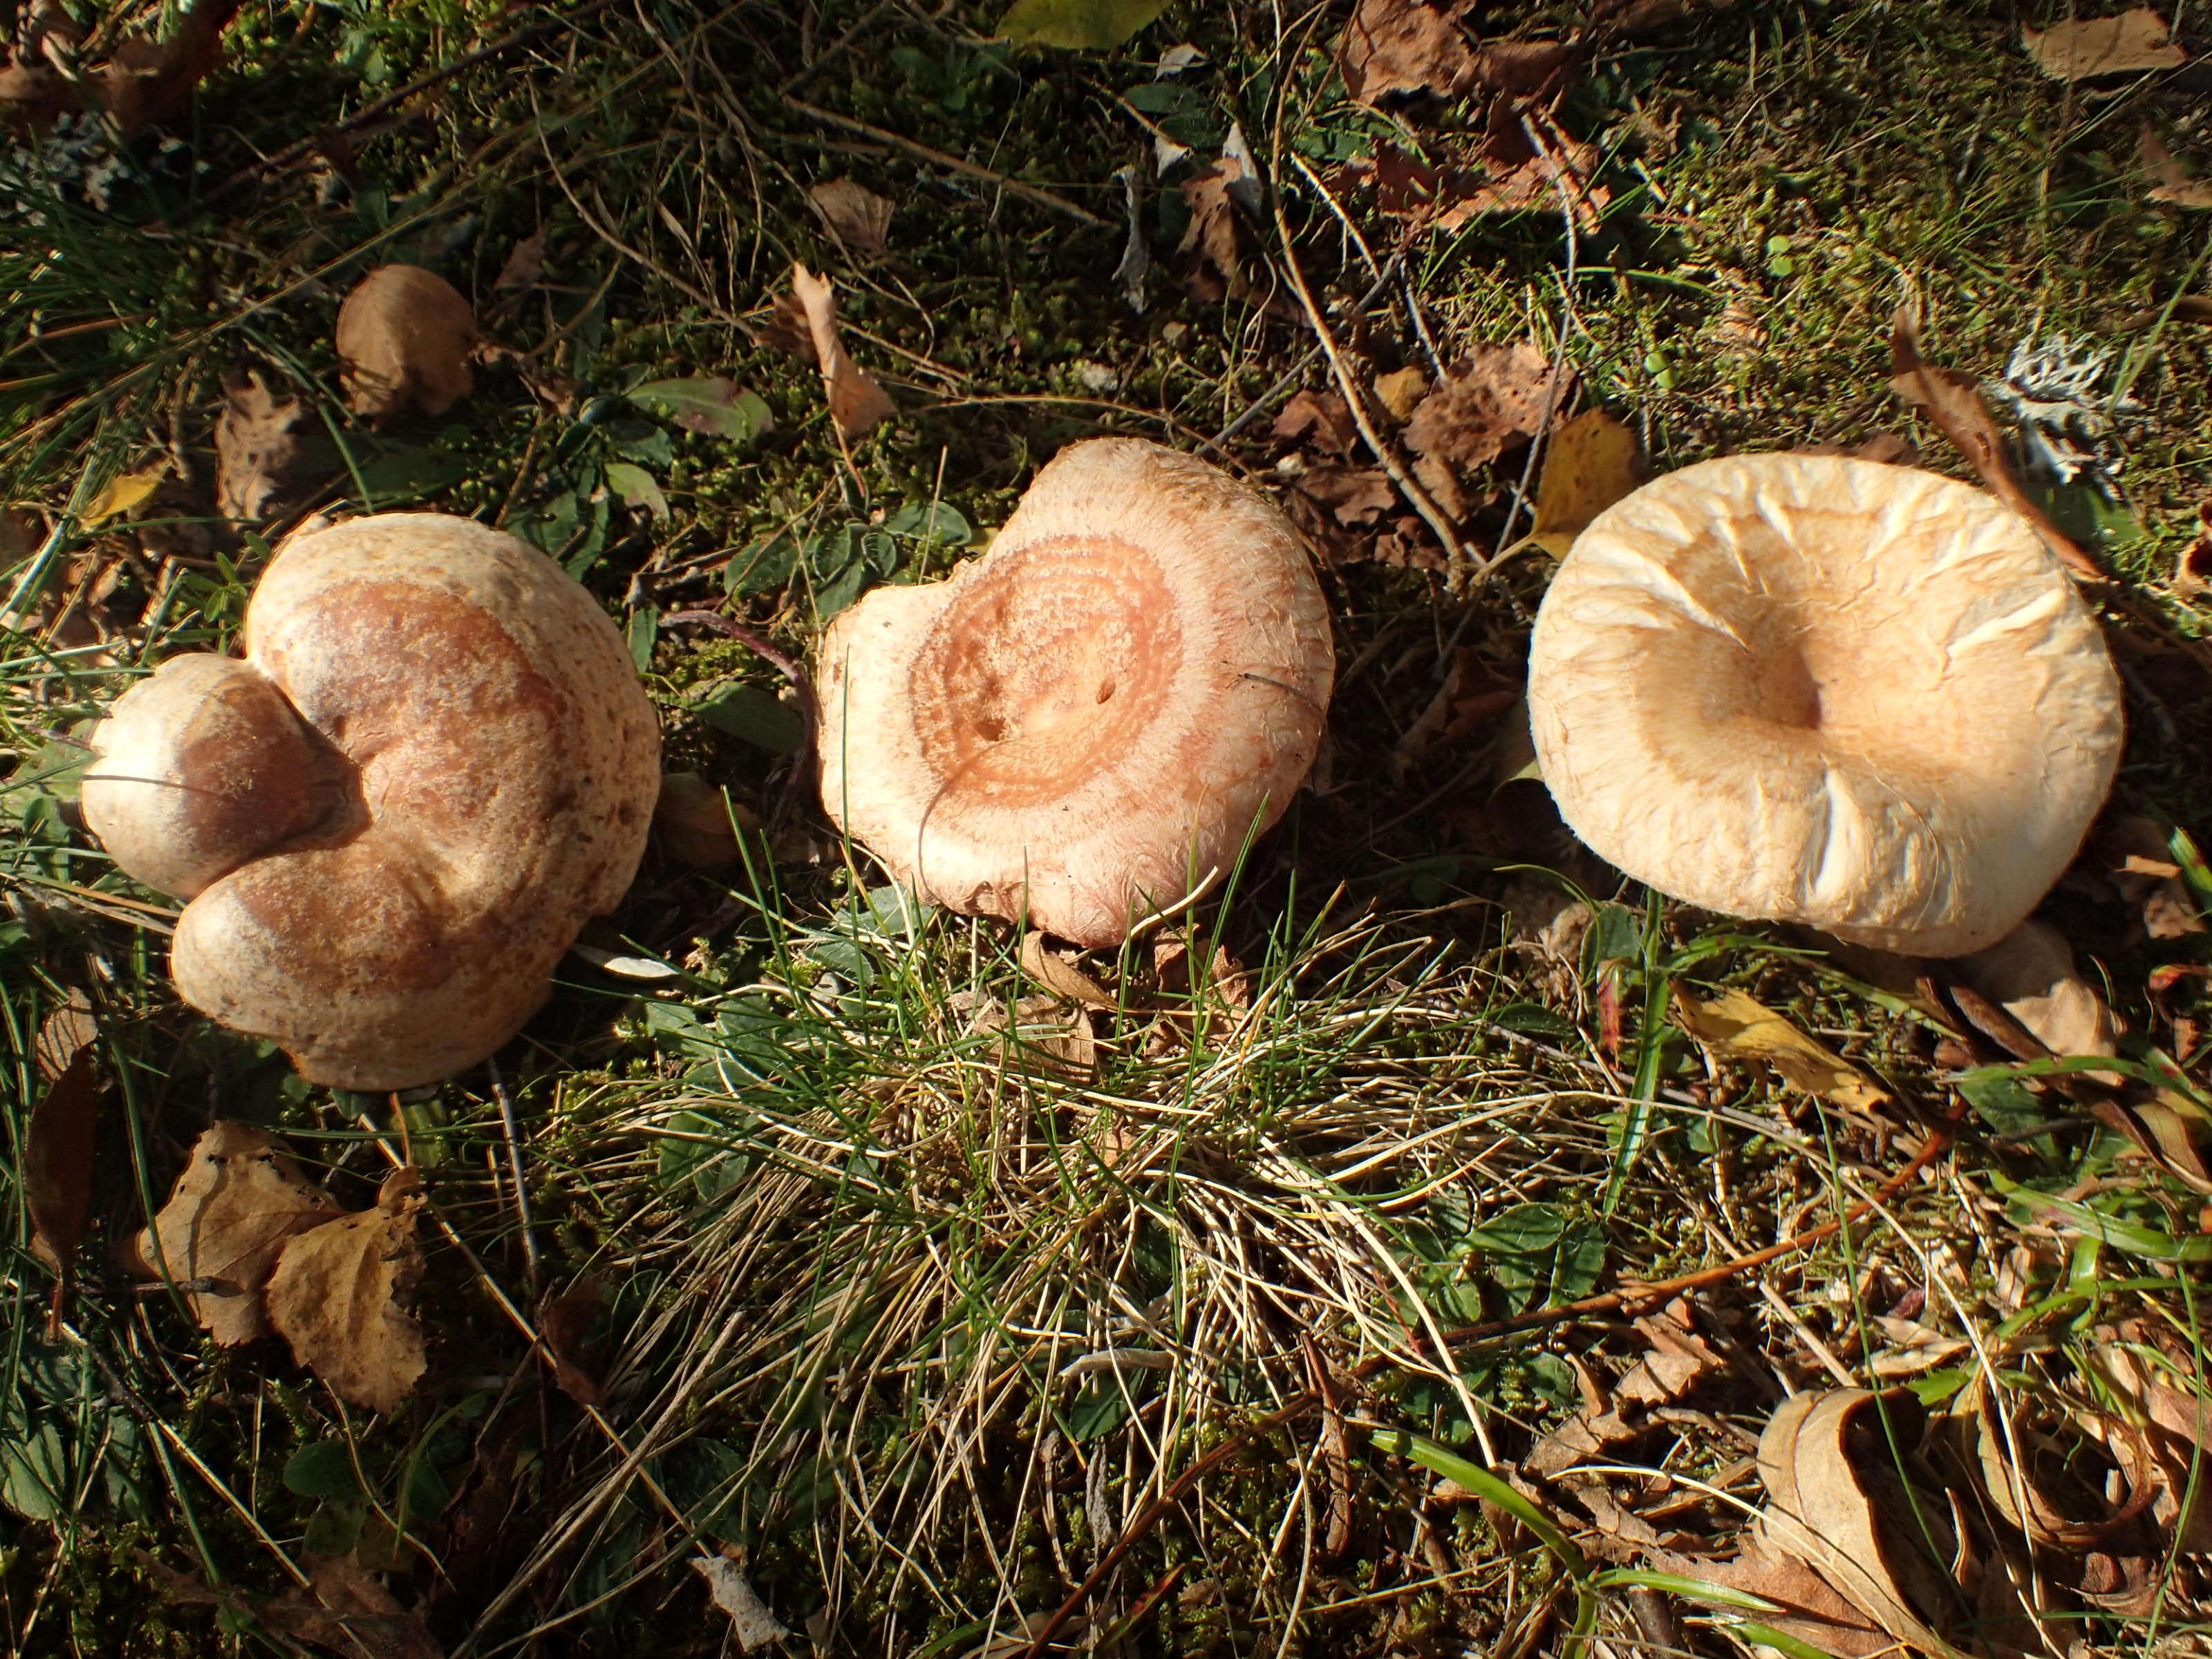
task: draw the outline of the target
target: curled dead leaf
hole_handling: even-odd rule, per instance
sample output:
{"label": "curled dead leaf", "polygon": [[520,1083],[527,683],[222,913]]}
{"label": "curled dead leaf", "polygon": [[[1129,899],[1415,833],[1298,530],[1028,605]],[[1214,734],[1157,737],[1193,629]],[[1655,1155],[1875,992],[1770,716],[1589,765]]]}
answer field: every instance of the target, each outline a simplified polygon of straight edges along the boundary
{"label": "curled dead leaf", "polygon": [[2186,1554],[2212,1551],[2212,1398],[2201,1382],[2143,1350],[2115,1343],[2098,1346],[2087,1355],[2089,1369],[2106,1390],[2112,1409],[2089,1415],[2084,1425],[2105,1443],[2136,1490],[2152,1492],[2151,1512],[2177,1552]]}
{"label": "curled dead leaf", "polygon": [[2112,16],[2066,19],[2043,30],[2024,26],[2021,34],[2028,54],[2046,76],[2069,82],[2108,76],[2138,73],[2179,66],[2187,61],[2187,53],[2172,40],[2170,24],[2157,11],[2147,7],[2136,7]]}
{"label": "curled dead leaf", "polygon": [[793,292],[803,313],[817,367],[823,381],[833,422],[842,437],[855,439],[895,412],[896,406],[880,386],[857,366],[843,346],[837,325],[836,302],[832,285],[801,264],[793,266]]}
{"label": "curled dead leaf", "polygon": [[100,1091],[96,1057],[97,1025],[81,993],[44,1020],[33,1047],[37,1069],[49,1085],[24,1127],[21,1172],[33,1253],[58,1273],[65,1274],[82,1242],[89,1217]]}
{"label": "curled dead leaf", "polygon": [[1955,961],[1954,967],[1977,991],[1995,1001],[2053,1054],[2063,1056],[2111,1056],[2118,1054],[2116,1019],[2100,995],[2076,969],[2070,947],[2063,935],[2047,924],[2030,920],[1991,947]]}
{"label": "curled dead leaf", "polygon": [[475,319],[467,300],[445,279],[420,266],[394,264],[373,269],[349,294],[338,312],[335,344],[349,409],[380,424],[414,410],[438,416],[470,393],[473,385],[467,360],[476,341]]}
{"label": "curled dead leaf", "polygon": [[1417,457],[1414,471],[1446,514],[1455,520],[1464,518],[1473,505],[1462,481],[1498,459],[1505,450],[1542,430],[1564,400],[1571,381],[1564,374],[1554,380],[1552,365],[1532,341],[1507,345],[1480,344],[1420,401],[1404,431],[1405,442]]}
{"label": "curled dead leaf", "polygon": [[187,1297],[197,1320],[221,1345],[233,1346],[257,1339],[267,1332],[262,1294],[285,1240],[339,1215],[338,1206],[258,1127],[236,1121],[219,1119],[198,1139],[166,1205],[136,1242],[137,1267],[146,1275],[194,1284]]}
{"label": "curled dead leaf", "polygon": [[1115,999],[1091,976],[1047,947],[1043,935],[1033,930],[1024,933],[1020,948],[1020,962],[1024,973],[1057,997],[1087,1006],[1111,1011],[1117,1006]]}
{"label": "curled dead leaf", "polygon": [[605,1303],[605,1279],[594,1275],[583,1279],[559,1296],[547,1297],[538,1310],[538,1328],[553,1370],[556,1386],[580,1405],[597,1405],[602,1397],[599,1382],[585,1362],[589,1330]]}
{"label": "curled dead leaf", "polygon": [[1889,1094],[1871,1078],[1746,993],[1729,989],[1710,1000],[1702,1000],[1678,986],[1674,1007],[1678,1023],[1696,1039],[1724,1057],[1766,1064],[1790,1086],[1820,1097],[1844,1109],[1871,1113],[1889,1103]]}
{"label": "curled dead leaf", "polygon": [[818,183],[807,191],[808,199],[833,235],[848,247],[871,255],[885,252],[894,203],[848,178]]}
{"label": "curled dead leaf", "polygon": [[268,1323],[289,1343],[295,1358],[349,1401],[380,1412],[391,1412],[410,1393],[427,1366],[422,1333],[409,1306],[423,1270],[423,1260],[414,1236],[417,1215],[425,1203],[419,1176],[410,1165],[387,1176],[374,1208],[325,1222],[284,1239],[266,1287]]}

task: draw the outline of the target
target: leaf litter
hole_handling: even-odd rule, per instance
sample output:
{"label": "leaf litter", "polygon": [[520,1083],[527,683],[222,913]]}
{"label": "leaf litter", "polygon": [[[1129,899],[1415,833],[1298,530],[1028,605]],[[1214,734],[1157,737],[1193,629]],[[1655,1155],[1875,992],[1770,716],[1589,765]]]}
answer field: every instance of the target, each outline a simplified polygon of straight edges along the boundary
{"label": "leaf litter", "polygon": [[836,301],[832,284],[799,264],[793,266],[793,293],[803,316],[814,362],[823,380],[833,422],[841,437],[848,441],[860,436],[896,411],[896,406],[880,386],[853,361],[844,346],[838,328]]}
{"label": "leaf litter", "polygon": [[2140,73],[2179,66],[2189,61],[2187,53],[2171,39],[2171,27],[2164,16],[2148,7],[2136,7],[2114,15],[2094,18],[2069,18],[2041,30],[2024,25],[2021,35],[2029,56],[2046,76],[2069,82],[2115,75]]}
{"label": "leaf litter", "polygon": [[42,1022],[34,1047],[35,1068],[46,1086],[24,1130],[21,1171],[33,1253],[65,1281],[89,1220],[100,1094],[96,1046],[100,1031],[88,1000],[77,992]]}
{"label": "leaf litter", "polygon": [[425,1202],[418,1172],[405,1166],[387,1176],[372,1209],[331,1219],[285,1238],[264,1291],[269,1324],[289,1342],[298,1362],[316,1373],[344,1399],[379,1412],[390,1412],[411,1391],[427,1367],[422,1331],[410,1309],[424,1267],[415,1234],[416,1218]]}

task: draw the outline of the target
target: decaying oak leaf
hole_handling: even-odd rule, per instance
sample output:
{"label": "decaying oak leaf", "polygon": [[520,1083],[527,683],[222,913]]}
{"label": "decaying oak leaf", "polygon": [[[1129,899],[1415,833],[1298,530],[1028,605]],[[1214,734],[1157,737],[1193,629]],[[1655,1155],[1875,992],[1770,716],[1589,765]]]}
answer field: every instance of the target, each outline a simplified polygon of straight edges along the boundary
{"label": "decaying oak leaf", "polygon": [[1641,1407],[1678,1403],[1711,1380],[1728,1374],[1729,1360],[1711,1348],[1697,1334],[1689,1304],[1677,1298],[1659,1313],[1638,1317],[1633,1328],[1647,1346],[1646,1353],[1614,1388],[1615,1399]]}
{"label": "decaying oak leaf", "polygon": [[544,276],[548,235],[543,228],[514,245],[492,285],[498,293],[519,292],[535,287]]}
{"label": "decaying oak leaf", "polygon": [[1784,1017],[1741,990],[1724,990],[1711,1000],[1702,1000],[1678,986],[1674,1006],[1678,1023],[1693,1037],[1723,1057],[1765,1064],[1791,1087],[1815,1095],[1844,1109],[1872,1113],[1889,1102],[1889,1094],[1862,1070],[1837,1055]]}
{"label": "decaying oak leaf", "polygon": [[1648,1552],[1638,1563],[1650,1569],[1764,1598],[1780,1610],[1753,1614],[1758,1621],[1804,1642],[1833,1659],[1899,1659],[1899,1641],[1829,1584],[1809,1564],[1775,1547],[1753,1528],[1744,1533],[1737,1556],[1726,1561],[1661,1550]]}
{"label": "decaying oak leaf", "polygon": [[219,1119],[198,1139],[166,1205],[136,1242],[137,1266],[147,1275],[205,1285],[187,1292],[196,1319],[220,1344],[232,1346],[255,1340],[267,1333],[262,1294],[285,1240],[342,1213],[326,1193],[303,1176],[289,1158],[258,1127],[236,1121]]}
{"label": "decaying oak leaf", "polygon": [[1192,214],[1176,252],[1188,257],[1190,291],[1203,300],[1250,299],[1261,290],[1251,276],[1255,261],[1239,210],[1239,198],[1249,197],[1257,182],[1239,155],[1225,151],[1178,186]]}
{"label": "decaying oak leaf", "polygon": [[690,1565],[705,1580],[714,1605],[730,1620],[732,1634],[741,1654],[791,1637],[794,1633],[781,1625],[766,1607],[736,1562],[717,1556],[694,1558]]}
{"label": "decaying oak leaf", "polygon": [[894,203],[848,178],[818,183],[807,191],[808,199],[835,238],[848,247],[871,255],[885,252]]}
{"label": "decaying oak leaf", "polygon": [[225,517],[239,523],[261,520],[282,498],[308,481],[316,466],[308,440],[319,427],[299,398],[276,396],[257,368],[225,376],[225,404],[215,426],[217,509]]}
{"label": "decaying oak leaf", "polygon": [[2179,66],[2187,61],[2187,53],[2171,40],[2171,28],[2166,18],[2148,7],[2136,7],[2110,17],[2068,19],[2043,30],[2023,27],[2023,39],[2029,55],[2047,76],[2069,82],[2106,76],[2136,73]]}
{"label": "decaying oak leaf", "polygon": [[2110,820],[2097,838],[2095,851],[2124,901],[2138,910],[2146,936],[2154,939],[2174,939],[2206,931],[2206,923],[2187,884],[2181,878],[2181,864],[2176,855],[2170,827],[2142,815],[2125,815]]}
{"label": "decaying oak leaf", "polygon": [[269,1323],[290,1345],[295,1358],[348,1401],[382,1413],[393,1409],[413,1388],[426,1367],[422,1331],[408,1307],[424,1267],[414,1235],[416,1218],[425,1201],[418,1173],[410,1166],[396,1170],[382,1184],[375,1208],[332,1219],[284,1240],[265,1291]]}
{"label": "decaying oak leaf", "polygon": [[1297,491],[1326,511],[1337,525],[1348,529],[1369,528],[1398,504],[1395,491],[1389,475],[1380,469],[1358,469],[1326,465],[1310,468],[1297,481]]}
{"label": "decaying oak leaf", "polygon": [[1634,489],[1644,479],[1645,471],[1635,432],[1603,410],[1591,410],[1564,423],[1552,436],[1545,459],[1531,540],[1554,556],[1564,557],[1577,535],[1597,514]]}
{"label": "decaying oak leaf", "polygon": [[83,1237],[89,1214],[100,1090],[94,1047],[99,1031],[88,1004],[79,993],[43,1022],[33,1048],[37,1069],[47,1086],[24,1128],[21,1171],[33,1253],[58,1273],[65,1273]]}
{"label": "decaying oak leaf", "polygon": [[793,292],[801,308],[818,369],[823,380],[832,420],[841,435],[848,440],[858,437],[895,412],[896,407],[878,383],[858,367],[843,346],[837,325],[836,302],[832,285],[799,264],[793,266]]}
{"label": "decaying oak leaf", "polygon": [[2212,1397],[2199,1379],[2191,1379],[2142,1351],[2114,1343],[2097,1346],[2088,1356],[2089,1365],[2114,1406],[2112,1414],[2093,1417],[2085,1425],[2103,1440],[2136,1490],[2153,1490],[2152,1515],[2181,1554],[2212,1552]]}
{"label": "decaying oak leaf", "polygon": [[1465,516],[1472,505],[1461,481],[1492,462],[1510,447],[1535,434],[1564,399],[1569,383],[1563,374],[1555,386],[1552,366],[1533,342],[1480,345],[1420,401],[1404,431],[1405,442],[1417,456],[1415,472],[1447,514],[1455,520]]}
{"label": "decaying oak leaf", "polygon": [[1371,105],[1426,92],[1443,98],[1464,90],[1474,78],[1475,58],[1456,21],[1466,8],[1465,0],[1435,6],[1419,0],[1361,0],[1340,40],[1337,62],[1348,94],[1357,101]]}
{"label": "decaying oak leaf", "polygon": [[1391,373],[1376,375],[1373,383],[1376,396],[1392,421],[1401,423],[1410,418],[1428,389],[1427,377],[1419,367],[1408,367]]}
{"label": "decaying oak leaf", "polygon": [[968,1012],[968,1030],[978,1035],[999,1033],[1006,1039],[1001,1050],[1008,1063],[1022,1060],[1041,1062],[1044,1070],[1056,1075],[1082,1079],[1096,1069],[1097,1045],[1088,1006],[1079,1006],[1071,1011],[1059,996],[1046,994],[1021,997],[1009,1006],[997,1000],[972,1000],[963,994],[953,999],[953,1007]]}
{"label": "decaying oak leaf", "polygon": [[2118,1054],[2115,1018],[2101,996],[2078,971],[2065,937],[2047,924],[2029,920],[1994,945],[1955,962],[1954,968],[1972,987],[1998,1004],[2052,1054],[2062,1056],[2111,1056]]}
{"label": "decaying oak leaf", "polygon": [[43,58],[74,52],[80,38],[75,24],[60,6],[32,6],[17,32],[22,52],[0,70],[0,112],[40,127],[76,106],[88,103],[106,111],[125,138],[180,112],[195,87],[222,62],[222,37],[241,8],[241,0],[199,0],[179,18],[168,40],[135,34],[120,41],[107,61],[81,71],[73,82]]}
{"label": "decaying oak leaf", "polygon": [[1984,488],[2026,520],[2056,555],[2078,575],[2092,580],[2106,580],[2106,574],[2095,559],[2067,536],[2027,495],[2011,470],[2003,434],[1981,397],[1978,382],[1971,374],[1929,364],[1921,353],[1917,319],[1908,307],[1900,307],[1893,320],[1891,340],[1893,392],[1907,403],[1920,409],[1974,470]]}
{"label": "decaying oak leaf", "polygon": [[1956,1650],[1928,1621],[1948,1621],[1958,1596],[1945,1565],[1955,1552],[1949,1513],[1927,1494],[1910,1495],[1896,1467],[1898,1455],[1917,1445],[1925,1418],[1917,1401],[1904,1389],[1880,1396],[1859,1389],[1803,1393],[1783,1402],[1760,1437],[1757,1462],[1770,1499],[1759,1517],[1762,1540],[1770,1549],[1808,1563],[1854,1607],[1898,1640],[1931,1656],[1953,1656]]}
{"label": "decaying oak leaf", "polygon": [[349,294],[338,312],[335,344],[349,409],[380,425],[411,411],[439,416],[471,392],[472,381],[468,360],[476,341],[475,319],[467,300],[445,279],[420,266],[394,264],[373,269]]}

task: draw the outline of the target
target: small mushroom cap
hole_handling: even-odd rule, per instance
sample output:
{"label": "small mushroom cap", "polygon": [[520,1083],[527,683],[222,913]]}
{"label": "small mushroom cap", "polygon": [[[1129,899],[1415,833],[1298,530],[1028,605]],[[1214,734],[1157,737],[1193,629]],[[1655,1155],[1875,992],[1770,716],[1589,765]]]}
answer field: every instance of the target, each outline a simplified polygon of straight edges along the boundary
{"label": "small mushroom cap", "polygon": [[1531,647],[1528,708],[1541,771],[1568,824],[1600,855],[1656,890],[1725,915],[1801,921],[1854,942],[1923,956],[1954,956],[1990,945],[2026,917],[2071,860],[2108,791],[2124,741],[2121,690],[2100,633],[2057,562],[2023,521],[1982,490],[1923,471],[1852,459],[1788,453],[1735,457],[1693,465],[1649,483],[1600,515],[1576,542],[1545,597]]}
{"label": "small mushroom cap", "polygon": [[180,656],[126,696],[93,736],[100,760],[86,787],[85,816],[126,871],[191,899],[173,942],[172,973],[185,1000],[228,1025],[277,1041],[310,1081],[368,1091],[410,1087],[449,1075],[495,1051],[546,998],[552,970],[585,921],[618,902],[641,859],[659,786],[658,723],[615,627],[588,594],[536,549],[468,519],[404,513],[357,520],[291,539],[265,572],[246,613],[244,661]]}
{"label": "small mushroom cap", "polygon": [[1098,439],[1069,447],[1042,469],[987,554],[933,586],[881,588],[836,619],[823,637],[817,674],[823,803],[836,823],[876,853],[909,891],[963,913],[1018,919],[1087,946],[1117,944],[1137,919],[1185,896],[1280,817],[1316,755],[1334,673],[1328,613],[1303,549],[1273,504],[1206,464],[1139,440]]}
{"label": "small mushroom cap", "polygon": [[380,422],[413,409],[431,416],[440,415],[469,394],[473,386],[467,357],[477,339],[473,312],[466,298],[442,277],[420,266],[394,263],[371,270],[346,296],[337,319],[334,343],[349,409]]}

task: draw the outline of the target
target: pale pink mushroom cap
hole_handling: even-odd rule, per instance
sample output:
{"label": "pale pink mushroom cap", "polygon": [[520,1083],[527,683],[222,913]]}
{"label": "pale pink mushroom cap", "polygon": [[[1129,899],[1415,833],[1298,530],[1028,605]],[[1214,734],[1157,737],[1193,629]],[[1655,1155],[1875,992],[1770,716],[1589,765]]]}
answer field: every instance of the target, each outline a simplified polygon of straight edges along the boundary
{"label": "pale pink mushroom cap", "polygon": [[1545,598],[1532,642],[1528,696],[1541,772],[1570,827],[1600,855],[1656,890],[1723,915],[1801,921],[1854,942],[1923,956],[1955,956],[1993,944],[2027,915],[2071,861],[2109,790],[2124,742],[2121,690],[2100,629],[2059,563],[2025,522],[1984,491],[1930,473],[1858,459],[1786,453],[1708,460],[1656,479],[1601,514],[1577,540]]}
{"label": "pale pink mushroom cap", "polygon": [[1100,439],[1070,446],[1043,468],[987,554],[933,586],[884,587],[835,620],[823,637],[818,669],[823,799],[833,819],[878,856],[909,891],[962,913],[1016,919],[1087,946],[1117,944],[1134,922],[1234,866],[1245,843],[1282,816],[1317,752],[1334,672],[1328,609],[1303,548],[1274,505],[1211,465],[1140,440]]}

